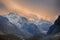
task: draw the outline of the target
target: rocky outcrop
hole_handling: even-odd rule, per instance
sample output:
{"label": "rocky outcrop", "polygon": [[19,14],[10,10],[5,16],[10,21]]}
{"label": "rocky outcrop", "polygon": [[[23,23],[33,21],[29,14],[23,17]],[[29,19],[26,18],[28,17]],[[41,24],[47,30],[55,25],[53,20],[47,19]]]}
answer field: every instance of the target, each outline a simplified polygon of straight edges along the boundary
{"label": "rocky outcrop", "polygon": [[49,35],[56,34],[60,32],[60,15],[51,27],[50,27],[47,33],[47,35]]}

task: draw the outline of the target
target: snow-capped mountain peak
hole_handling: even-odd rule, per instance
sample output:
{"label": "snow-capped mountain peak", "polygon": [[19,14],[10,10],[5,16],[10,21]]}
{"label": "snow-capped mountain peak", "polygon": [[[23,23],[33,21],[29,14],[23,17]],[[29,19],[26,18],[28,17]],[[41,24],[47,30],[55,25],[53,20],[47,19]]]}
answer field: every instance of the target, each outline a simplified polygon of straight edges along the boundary
{"label": "snow-capped mountain peak", "polygon": [[14,24],[20,28],[22,25],[23,24],[27,22],[27,19],[23,17],[13,13],[10,13],[7,15],[6,16],[11,23]]}
{"label": "snow-capped mountain peak", "polygon": [[[14,14],[14,13],[9,13],[8,15],[5,16],[12,24],[16,25],[17,28],[22,31],[23,33],[25,32],[29,34],[32,34],[33,36],[34,32],[38,34],[38,33],[43,33],[43,34],[46,34],[51,24],[49,21],[43,20],[42,19],[39,19],[39,20],[34,20],[33,22],[32,20],[28,20],[28,19],[22,16],[19,16],[20,15]],[[31,32],[30,30],[32,30]],[[36,28],[36,27],[38,27]],[[33,29],[35,29],[33,30]],[[37,31],[37,30],[39,30]],[[31,24],[32,24],[32,25]],[[32,29],[31,29],[32,28]],[[32,32],[32,33],[31,33]]]}

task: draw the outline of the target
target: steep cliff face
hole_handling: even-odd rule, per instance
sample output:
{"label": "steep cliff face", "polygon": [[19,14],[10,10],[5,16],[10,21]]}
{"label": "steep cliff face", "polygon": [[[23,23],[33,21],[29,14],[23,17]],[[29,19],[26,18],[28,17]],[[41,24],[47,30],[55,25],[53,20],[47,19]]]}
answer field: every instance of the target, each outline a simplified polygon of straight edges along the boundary
{"label": "steep cliff face", "polygon": [[50,27],[47,33],[48,35],[53,34],[59,33],[60,31],[60,15],[51,27]]}

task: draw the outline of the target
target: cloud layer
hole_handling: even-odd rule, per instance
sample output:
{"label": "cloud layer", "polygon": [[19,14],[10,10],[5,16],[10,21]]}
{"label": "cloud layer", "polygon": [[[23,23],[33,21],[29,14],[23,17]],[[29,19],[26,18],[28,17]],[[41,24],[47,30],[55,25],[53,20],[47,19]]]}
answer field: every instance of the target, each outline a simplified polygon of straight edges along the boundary
{"label": "cloud layer", "polygon": [[[11,11],[19,14],[20,15],[27,17],[27,18],[35,18],[36,19],[37,18],[40,19],[40,18],[46,19],[50,21],[55,20],[57,15],[59,15],[60,13],[57,13],[58,11],[57,11],[57,5],[56,4],[57,4],[57,0],[53,0],[53,1],[52,0],[6,0],[4,1],[4,0],[2,0],[2,3],[4,3],[5,6],[9,9],[7,11],[11,12]],[[35,18],[35,17],[37,17]],[[4,10],[5,11],[5,10]],[[34,16],[33,16],[34,15]]]}

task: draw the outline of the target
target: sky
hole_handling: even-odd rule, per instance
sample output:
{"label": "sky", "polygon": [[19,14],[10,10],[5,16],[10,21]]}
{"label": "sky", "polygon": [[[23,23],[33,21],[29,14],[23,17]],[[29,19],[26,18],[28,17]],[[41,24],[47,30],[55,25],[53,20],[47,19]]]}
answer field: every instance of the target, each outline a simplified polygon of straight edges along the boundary
{"label": "sky", "polygon": [[21,15],[29,19],[36,19],[34,20],[38,19],[42,19],[41,18],[49,21],[53,21],[58,17],[56,16],[60,15],[59,11],[60,5],[60,0],[7,0],[3,1],[5,0],[0,0],[0,15],[5,15],[9,13],[9,12],[18,13],[16,14]]}

